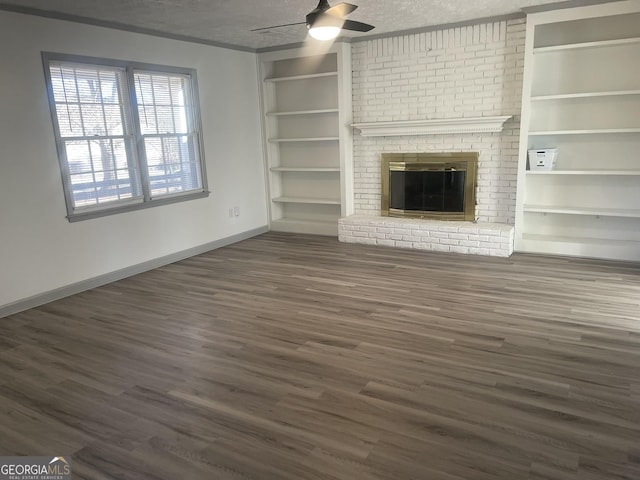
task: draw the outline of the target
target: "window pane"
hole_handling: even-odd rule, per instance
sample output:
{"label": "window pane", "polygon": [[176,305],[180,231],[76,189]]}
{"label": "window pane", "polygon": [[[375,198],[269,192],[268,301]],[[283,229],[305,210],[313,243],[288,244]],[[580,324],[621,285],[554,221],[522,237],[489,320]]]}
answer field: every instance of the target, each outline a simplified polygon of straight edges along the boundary
{"label": "window pane", "polygon": [[117,72],[100,70],[99,75],[102,103],[107,104],[120,104],[119,91],[119,81]]}
{"label": "window pane", "polygon": [[[65,149],[71,183],[71,194],[74,206],[76,208],[117,201],[139,196],[140,187],[137,181],[137,175],[132,176],[128,165],[126,144],[124,139],[97,139],[89,140],[65,141]],[[133,176],[134,182],[130,181]]]}
{"label": "window pane", "polygon": [[74,204],[77,206],[90,206],[98,204],[97,200],[96,189],[94,183],[94,177],[92,173],[86,174],[71,175],[71,182],[74,198]]}
{"label": "window pane", "polygon": [[176,133],[175,130],[173,118],[173,111],[172,107],[164,106],[158,106],[156,109],[156,113],[158,121],[158,133]]}
{"label": "window pane", "polygon": [[185,87],[185,79],[180,77],[171,77],[170,80],[171,95],[172,101],[172,105],[183,106],[185,105],[184,95]]}
{"label": "window pane", "polygon": [[171,94],[169,88],[169,78],[165,76],[152,75],[150,76],[153,90],[154,102],[157,105],[172,105]]}
{"label": "window pane", "polygon": [[106,136],[108,134],[104,118],[102,114],[102,107],[99,105],[81,105],[82,119],[84,130],[84,136]]}
{"label": "window pane", "polygon": [[151,106],[139,106],[138,110],[140,123],[141,133],[142,135],[151,134],[157,134],[158,132],[156,126],[157,123],[156,118],[155,107]]}
{"label": "window pane", "polygon": [[101,89],[99,83],[98,68],[77,68],[75,71],[75,76],[80,102],[85,103],[102,103]]}
{"label": "window pane", "polygon": [[86,66],[82,67],[53,63],[49,65],[55,102],[56,114],[62,137],[122,135],[130,130],[123,123],[124,114],[121,102],[124,77],[124,71],[120,69],[112,69],[100,66]]}
{"label": "window pane", "polygon": [[135,80],[136,97],[139,105],[152,105],[155,103],[153,97],[153,91],[151,79],[151,75],[148,74],[136,73],[134,78]]}
{"label": "window pane", "polygon": [[66,147],[66,155],[70,174],[92,173],[94,169],[93,168],[92,157],[90,151],[89,143],[85,141],[68,141],[65,143]]}
{"label": "window pane", "polygon": [[106,128],[107,134],[112,136],[123,135],[124,133],[123,129],[122,114],[120,105],[104,105],[103,110],[106,123]]}
{"label": "window pane", "polygon": [[63,137],[82,136],[83,134],[82,120],[80,106],[76,104],[56,104],[56,115],[58,120],[60,131],[60,135]]}
{"label": "window pane", "polygon": [[194,138],[187,136],[174,136],[176,137],[145,138],[145,147],[147,159],[151,196],[155,197],[194,190],[202,189],[202,185],[199,164],[194,154]]}
{"label": "window pane", "polygon": [[173,116],[175,124],[175,133],[188,133],[188,126],[187,122],[186,109],[183,107],[173,107]]}
{"label": "window pane", "polygon": [[76,102],[78,101],[74,70],[72,68],[64,67],[60,65],[55,66],[51,65],[50,69],[52,82],[52,86],[54,94],[54,100],[57,102]]}
{"label": "window pane", "polygon": [[187,78],[180,76],[172,76],[156,74],[145,74],[136,72],[134,76],[135,81],[139,115],[142,134],[191,133],[187,121],[187,108],[185,101],[188,85]]}

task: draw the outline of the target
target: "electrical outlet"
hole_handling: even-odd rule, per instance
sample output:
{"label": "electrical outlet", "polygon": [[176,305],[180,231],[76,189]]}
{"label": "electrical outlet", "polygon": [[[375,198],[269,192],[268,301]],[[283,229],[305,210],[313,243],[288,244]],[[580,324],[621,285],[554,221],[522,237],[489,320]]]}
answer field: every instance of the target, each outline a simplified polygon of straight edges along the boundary
{"label": "electrical outlet", "polygon": [[233,213],[235,217],[241,216],[240,215],[240,210],[239,206],[235,206],[233,209]]}

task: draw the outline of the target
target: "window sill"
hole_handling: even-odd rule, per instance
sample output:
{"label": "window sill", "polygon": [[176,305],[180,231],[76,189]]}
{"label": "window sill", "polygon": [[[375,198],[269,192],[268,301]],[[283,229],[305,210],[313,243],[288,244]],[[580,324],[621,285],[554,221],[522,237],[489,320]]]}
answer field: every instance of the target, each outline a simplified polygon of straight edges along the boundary
{"label": "window sill", "polygon": [[152,200],[144,203],[136,203],[111,207],[107,207],[103,209],[80,212],[69,215],[66,217],[70,223],[81,221],[128,212],[150,208],[208,197],[211,193],[208,191],[202,191],[191,193]]}

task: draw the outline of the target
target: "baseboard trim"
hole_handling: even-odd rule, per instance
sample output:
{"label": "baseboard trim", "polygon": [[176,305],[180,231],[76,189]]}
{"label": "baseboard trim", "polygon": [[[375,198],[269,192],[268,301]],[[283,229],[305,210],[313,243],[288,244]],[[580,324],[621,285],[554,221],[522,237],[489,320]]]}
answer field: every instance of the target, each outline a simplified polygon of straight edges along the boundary
{"label": "baseboard trim", "polygon": [[242,241],[267,232],[269,229],[267,225],[198,246],[108,273],[26,298],[0,307],[0,318],[4,317],[72,295],[157,268],[166,265],[197,255]]}

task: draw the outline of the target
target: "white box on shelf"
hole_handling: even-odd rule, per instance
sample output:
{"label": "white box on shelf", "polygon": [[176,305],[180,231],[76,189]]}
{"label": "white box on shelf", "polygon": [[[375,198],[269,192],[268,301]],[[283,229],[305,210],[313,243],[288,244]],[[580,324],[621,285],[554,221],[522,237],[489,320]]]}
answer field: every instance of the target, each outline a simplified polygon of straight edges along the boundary
{"label": "white box on shelf", "polygon": [[557,158],[557,149],[553,148],[547,149],[528,150],[529,162],[529,169],[532,170],[552,171],[555,167]]}

